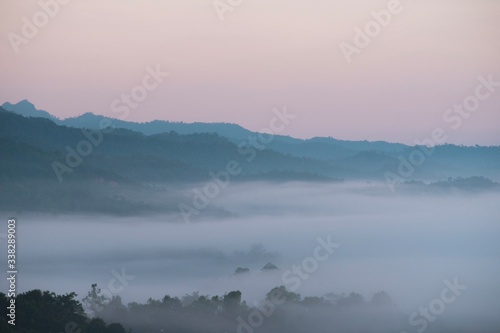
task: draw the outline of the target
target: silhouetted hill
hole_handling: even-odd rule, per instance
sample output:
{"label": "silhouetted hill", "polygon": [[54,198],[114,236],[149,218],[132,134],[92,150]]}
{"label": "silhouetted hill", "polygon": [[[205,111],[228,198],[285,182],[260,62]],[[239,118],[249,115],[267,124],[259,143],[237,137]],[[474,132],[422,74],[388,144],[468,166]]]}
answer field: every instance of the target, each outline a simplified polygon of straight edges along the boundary
{"label": "silhouetted hill", "polygon": [[142,123],[130,122],[98,115],[88,112],[76,117],[72,117],[60,120],[43,110],[37,110],[35,106],[26,99],[16,104],[12,104],[7,102],[2,105],[5,110],[29,117],[38,117],[50,119],[59,124],[79,128],[99,129],[99,125],[102,120],[106,119],[110,121],[113,127],[118,128],[127,129],[148,135],[157,134],[174,131],[180,134],[207,133],[216,133],[222,136],[233,138],[245,138],[253,132],[245,129],[239,125],[227,123],[199,123],[201,122],[192,123],[174,122],[157,120]]}
{"label": "silhouetted hill", "polygon": [[[228,162],[234,160],[240,163],[245,169],[240,174],[247,175],[265,173],[273,171],[289,171],[305,173],[313,173],[331,177],[335,177],[335,168],[325,162],[302,158],[297,158],[270,150],[254,150],[242,154],[234,143],[216,134],[201,133],[186,135],[181,135],[175,132],[165,133],[147,136],[141,133],[123,129],[115,129],[107,134],[87,131],[65,126],[59,126],[47,119],[39,118],[27,118],[5,111],[0,113],[0,128],[3,136],[47,151],[59,152],[60,156],[59,162],[64,163],[63,157],[67,156],[69,151],[76,151],[78,146],[82,141],[89,142],[88,133],[92,133],[100,144],[90,146],[91,153],[82,158],[83,163],[114,171],[134,169],[135,176],[134,180],[143,181],[152,176],[152,172],[163,173],[167,170],[173,177],[164,180],[198,181],[202,179],[199,175],[203,174],[208,179],[208,170],[217,171],[225,169]],[[182,178],[179,174],[185,174],[189,170],[191,179]],[[154,165],[159,166],[151,171]],[[145,167],[149,170],[140,170]]]}
{"label": "silhouetted hill", "polygon": [[[255,152],[254,159],[250,163],[246,155],[242,155],[235,144],[220,136],[206,133],[183,135],[173,132],[147,136],[141,133],[123,129],[105,129],[108,133],[80,129],[58,125],[46,118],[28,118],[0,109],[0,186],[2,190],[0,197],[0,209],[20,211],[27,210],[57,212],[96,212],[127,215],[157,212],[179,212],[178,205],[182,200],[183,194],[167,190],[175,184],[203,183],[211,180],[210,172],[215,173],[226,170],[229,161],[237,161],[240,171],[231,180],[267,179],[280,181],[318,179],[327,181],[332,179],[318,174],[334,174],[335,170],[328,163],[288,156],[269,150]],[[208,207],[207,212],[219,215],[227,215],[223,210]],[[153,186],[143,184],[170,184],[163,190]]]}
{"label": "silhouetted hill", "polygon": [[[272,182],[354,180],[387,181],[391,177],[389,184],[415,184],[445,181],[450,177],[462,179],[478,176],[486,178],[480,185],[475,177],[471,183],[461,180],[448,185],[444,183],[439,187],[493,189],[498,187],[489,185],[488,181],[500,181],[500,147],[467,147],[451,145],[436,146],[429,155],[423,153],[426,149],[382,142],[353,142],[324,138],[304,140],[276,135],[271,143],[263,147],[252,146],[249,139],[239,142],[212,132],[183,134],[173,131],[147,135],[142,132],[116,126],[121,123],[110,120],[109,127],[95,130],[58,124],[46,113],[40,113],[42,117],[26,117],[0,108],[0,184],[3,188],[1,205],[5,208],[57,211],[94,211],[119,213],[165,211],[177,211],[176,203],[182,201],[181,194],[155,188],[159,184],[166,187],[201,185],[213,180],[214,174],[227,171],[231,162],[235,171],[229,181],[268,181]],[[230,128],[239,133],[252,133],[236,125],[226,124],[210,124],[213,128],[223,132]],[[103,117],[87,114],[81,117],[93,124],[102,121]],[[34,115],[29,109],[34,107],[24,100],[21,104],[26,115]],[[127,123],[135,126],[146,126],[165,122],[152,122],[145,124]],[[214,208],[214,214],[226,214]],[[177,124],[186,130],[185,124]]]}
{"label": "silhouetted hill", "polygon": [[6,110],[11,111],[20,115],[27,117],[37,117],[50,119],[56,123],[62,123],[58,118],[53,116],[49,113],[47,111],[41,110],[36,109],[32,103],[25,99],[15,104],[12,104],[6,101],[1,107]]}
{"label": "silhouetted hill", "polygon": [[[116,128],[127,129],[149,135],[164,133],[173,131],[179,134],[210,133],[215,133],[238,145],[242,142],[247,141],[249,137],[258,135],[257,133],[248,130],[236,124],[226,123],[189,123],[155,120],[150,122],[138,123],[115,119],[93,114],[89,112],[79,116],[60,120],[52,116],[45,111],[37,110],[34,105],[25,100],[16,104],[5,103],[4,108],[9,111],[26,116],[48,118],[59,124],[77,128],[99,129],[99,125],[103,120],[107,120]],[[361,151],[369,150],[390,153],[399,152],[409,147],[401,144],[383,142],[353,141],[346,141],[320,137],[307,140],[298,139],[281,135],[274,135],[272,141],[265,147],[285,154],[289,154],[293,156],[327,160],[332,160],[352,156]]]}

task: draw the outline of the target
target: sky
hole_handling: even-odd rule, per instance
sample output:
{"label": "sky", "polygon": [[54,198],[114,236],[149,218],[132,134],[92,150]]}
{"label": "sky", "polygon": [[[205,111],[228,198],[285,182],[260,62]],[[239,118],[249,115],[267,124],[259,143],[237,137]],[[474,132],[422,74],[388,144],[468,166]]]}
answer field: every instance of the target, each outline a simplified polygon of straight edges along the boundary
{"label": "sky", "polygon": [[[326,136],[349,140],[380,140],[410,144],[431,137],[435,129],[443,129],[448,143],[471,145],[500,145],[500,86],[478,89],[489,94],[487,98],[474,99],[481,77],[500,83],[500,0],[387,0],[383,1],[323,0],[294,1],[272,0],[26,0],[22,1],[1,1],[0,8],[0,103],[28,99],[38,107],[64,119],[89,112],[118,118],[112,103],[117,100],[120,105],[123,94],[146,92],[127,115],[127,121],[147,121],[155,119],[190,122],[232,122],[257,132],[269,127],[274,108],[286,110],[295,116],[280,133],[302,138]],[[170,73],[157,84],[149,79],[148,68]],[[450,109],[465,102],[478,103],[472,112],[459,113]],[[370,35],[356,39],[368,45],[355,44],[356,36],[368,27]],[[152,90],[143,90],[144,79]],[[51,15],[44,14],[43,7],[47,8]],[[353,51],[346,58],[345,49]]]}

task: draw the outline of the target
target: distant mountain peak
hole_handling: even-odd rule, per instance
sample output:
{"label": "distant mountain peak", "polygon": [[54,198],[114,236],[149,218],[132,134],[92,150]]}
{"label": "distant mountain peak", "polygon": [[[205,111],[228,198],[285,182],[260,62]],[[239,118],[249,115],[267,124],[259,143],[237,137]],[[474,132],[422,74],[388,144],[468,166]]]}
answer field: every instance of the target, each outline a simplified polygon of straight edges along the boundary
{"label": "distant mountain peak", "polygon": [[29,101],[30,100],[24,99],[20,101],[16,104],[19,105],[25,105],[30,106],[34,108],[35,108],[34,104]]}
{"label": "distant mountain peak", "polygon": [[33,117],[50,119],[56,123],[60,124],[60,120],[52,115],[46,111],[37,109],[33,103],[26,99],[24,99],[13,105],[11,102],[5,102],[1,107],[8,111],[10,111],[26,117]]}
{"label": "distant mountain peak", "polygon": [[97,115],[91,112],[86,112],[80,115],[75,117],[67,118],[68,119],[88,118],[106,118],[106,117],[99,115]]}

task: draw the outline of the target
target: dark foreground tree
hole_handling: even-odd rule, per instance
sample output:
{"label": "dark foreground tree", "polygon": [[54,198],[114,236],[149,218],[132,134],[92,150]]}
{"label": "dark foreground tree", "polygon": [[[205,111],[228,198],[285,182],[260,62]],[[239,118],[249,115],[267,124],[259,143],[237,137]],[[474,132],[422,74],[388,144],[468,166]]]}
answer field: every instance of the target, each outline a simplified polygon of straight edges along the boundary
{"label": "dark foreground tree", "polygon": [[61,332],[78,333],[78,329],[83,329],[86,325],[86,319],[81,303],[74,298],[78,295],[74,293],[60,295],[47,291],[33,290],[18,295],[16,299],[16,323],[15,327],[10,326],[8,330],[1,332],[31,333],[44,332],[57,333]]}
{"label": "dark foreground tree", "polygon": [[100,318],[93,318],[88,324],[85,331],[88,333],[106,333],[107,327],[106,328],[106,323]]}
{"label": "dark foreground tree", "polygon": [[122,325],[118,323],[113,323],[109,325],[108,326],[106,329],[106,333],[126,333],[126,331]]}

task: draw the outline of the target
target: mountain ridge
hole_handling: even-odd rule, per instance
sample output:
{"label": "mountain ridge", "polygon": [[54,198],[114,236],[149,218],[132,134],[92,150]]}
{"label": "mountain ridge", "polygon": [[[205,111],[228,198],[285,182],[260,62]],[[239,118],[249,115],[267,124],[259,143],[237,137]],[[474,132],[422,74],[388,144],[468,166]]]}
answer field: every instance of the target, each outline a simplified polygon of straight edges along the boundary
{"label": "mountain ridge", "polygon": [[[220,122],[208,123],[198,122],[190,123],[161,120],[154,120],[146,122],[132,122],[95,114],[90,112],[74,117],[69,117],[62,120],[43,110],[39,110],[26,99],[16,104],[5,103],[1,106],[7,110],[24,116],[39,117],[50,119],[57,124],[78,128],[99,129],[99,124],[105,120],[110,121],[114,127],[128,129],[148,135],[158,134],[173,131],[182,134],[207,133],[216,133],[227,138],[233,143],[238,144],[260,133],[251,131],[237,124]],[[272,141],[268,144],[268,148],[287,154],[293,151],[295,156],[300,157],[321,158],[325,157],[332,159],[353,156],[359,151],[368,150],[380,151],[388,153],[399,152],[410,146],[399,143],[393,143],[380,140],[374,141],[359,141],[341,140],[330,137],[315,137],[308,139],[301,139],[288,136],[275,134]]]}
{"label": "mountain ridge", "polygon": [[[227,138],[215,133],[180,134],[174,131],[148,135],[128,129],[104,127],[100,130],[82,129],[56,123],[45,114],[45,118],[20,115],[0,108],[0,208],[21,210],[60,212],[100,212],[108,214],[127,214],[159,212],[179,213],[177,204],[191,200],[185,194],[214,182],[229,177],[227,173],[229,162],[239,169],[230,178],[231,182],[261,181],[276,183],[295,181],[309,182],[366,181],[384,182],[387,171],[400,175],[399,183],[413,182],[417,184],[442,181],[436,188],[447,190],[459,186],[469,188],[488,187],[497,188],[496,184],[480,178],[469,178],[479,175],[498,182],[500,178],[500,147],[464,147],[448,145],[435,147],[433,155],[414,168],[408,176],[401,176],[401,161],[421,149],[409,147],[401,152],[389,153],[371,150],[359,151],[318,142],[325,151],[333,151],[333,155],[321,156],[321,150],[316,151],[322,158],[301,157],[301,149],[309,149],[310,142],[298,144],[287,144],[278,140],[274,141],[281,145],[281,152],[268,145],[262,149],[241,146]],[[216,216],[226,216],[228,212],[209,205],[207,212]],[[334,158],[341,155],[334,149],[347,150],[352,154]],[[459,181],[445,181],[451,177],[461,177]]]}

